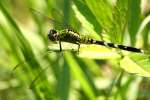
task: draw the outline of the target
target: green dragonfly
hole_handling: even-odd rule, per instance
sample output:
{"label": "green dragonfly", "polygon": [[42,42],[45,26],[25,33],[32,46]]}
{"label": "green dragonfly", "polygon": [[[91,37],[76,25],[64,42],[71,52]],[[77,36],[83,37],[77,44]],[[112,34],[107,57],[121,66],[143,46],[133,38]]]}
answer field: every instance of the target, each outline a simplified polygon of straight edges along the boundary
{"label": "green dragonfly", "polygon": [[49,34],[48,32],[48,36],[49,40],[54,41],[59,41],[60,49],[61,52],[62,50],[61,42],[64,41],[62,42],[67,42],[71,43],[78,44],[78,51],[80,47],[80,44],[93,44],[105,46],[113,48],[116,48],[128,51],[140,53],[143,53],[143,49],[142,51],[141,49],[128,46],[125,46],[120,44],[108,43],[104,41],[95,40],[91,38],[84,36],[82,36],[78,33],[71,29],[66,29],[59,31],[58,31],[54,29],[50,29]]}
{"label": "green dragonfly", "polygon": [[[77,32],[72,29],[74,28],[65,28],[61,30],[50,29],[48,35],[48,39],[51,41],[55,42],[59,42],[59,47],[61,52],[63,50],[62,43],[62,42],[66,42],[76,44],[78,45],[78,50],[79,52],[80,44],[94,44],[108,47],[113,48],[124,50],[138,53],[143,53],[144,51],[138,48],[133,47],[129,46],[127,46],[119,44],[110,43],[103,41],[96,40],[92,38],[90,38],[84,35],[81,35]],[[51,22],[55,23],[61,25],[59,24],[63,25],[62,24],[48,17],[33,9],[33,12],[37,14],[37,12],[39,16],[39,14],[41,15],[47,19]]]}

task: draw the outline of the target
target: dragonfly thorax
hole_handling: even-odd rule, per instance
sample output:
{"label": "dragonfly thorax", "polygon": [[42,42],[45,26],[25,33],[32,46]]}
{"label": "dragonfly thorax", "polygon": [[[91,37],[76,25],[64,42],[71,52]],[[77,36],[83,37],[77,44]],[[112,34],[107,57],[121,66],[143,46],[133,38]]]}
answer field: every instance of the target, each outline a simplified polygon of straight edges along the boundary
{"label": "dragonfly thorax", "polygon": [[53,41],[57,41],[58,39],[58,35],[56,30],[52,29],[51,29],[48,34],[48,36],[49,40]]}

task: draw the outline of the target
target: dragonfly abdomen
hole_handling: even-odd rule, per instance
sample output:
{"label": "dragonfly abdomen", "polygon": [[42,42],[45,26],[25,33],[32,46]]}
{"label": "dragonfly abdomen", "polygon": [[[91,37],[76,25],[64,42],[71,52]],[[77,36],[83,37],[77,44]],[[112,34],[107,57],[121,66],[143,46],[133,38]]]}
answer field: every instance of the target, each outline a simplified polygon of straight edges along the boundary
{"label": "dragonfly abdomen", "polygon": [[117,48],[124,50],[135,52],[143,53],[143,49],[142,51],[141,49],[128,46],[121,45],[117,45],[116,44]]}
{"label": "dragonfly abdomen", "polygon": [[128,46],[120,45],[121,44],[108,43],[104,41],[99,41],[91,39],[88,39],[87,42],[88,43],[100,45],[109,47],[114,48],[122,49],[123,50],[130,51],[134,52],[143,53],[143,49],[142,51],[141,49]]}

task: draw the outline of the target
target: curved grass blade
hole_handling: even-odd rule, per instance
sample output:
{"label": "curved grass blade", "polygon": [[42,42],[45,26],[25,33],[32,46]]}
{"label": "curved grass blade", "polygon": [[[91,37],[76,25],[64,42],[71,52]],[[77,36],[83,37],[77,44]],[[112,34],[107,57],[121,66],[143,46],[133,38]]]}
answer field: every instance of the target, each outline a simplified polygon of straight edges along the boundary
{"label": "curved grass blade", "polygon": [[[82,13],[85,18],[86,18],[88,22],[92,24],[94,27],[93,31],[94,29],[98,35],[99,34],[101,37],[102,40],[101,31],[102,33],[102,28],[100,24],[98,22],[96,18],[92,12],[83,1],[75,0],[74,1],[74,2],[80,13]],[[78,12],[76,10],[73,11]],[[79,18],[81,18],[80,16]]]}
{"label": "curved grass blade", "polygon": [[38,74],[34,79],[34,81],[33,79],[30,85],[29,88],[32,89],[37,80],[41,75],[42,74],[49,68],[49,66],[45,68],[41,70],[42,71],[38,73]]}
{"label": "curved grass blade", "polygon": [[129,1],[128,15],[128,28],[131,40],[131,43],[134,47],[135,43],[136,35],[138,30],[137,29],[139,28],[141,20],[140,11],[141,13],[140,8],[140,1],[142,0],[129,0],[128,3]]}
{"label": "curved grass blade", "polygon": [[90,99],[91,100],[96,100],[96,97],[93,90],[92,89],[86,78],[85,74],[84,74],[79,66],[76,62],[73,57],[70,53],[65,53],[65,59],[66,59],[71,70],[75,76],[75,77],[79,79],[81,86],[83,89],[83,90],[85,93]]}
{"label": "curved grass blade", "polygon": [[4,7],[2,3],[0,1],[0,8],[1,8],[3,13],[7,19],[10,25],[12,25],[12,28],[15,30],[16,34],[17,37],[20,42],[20,45],[19,45],[22,50],[24,53],[29,53],[26,55],[30,55],[34,57],[33,54],[31,47],[28,42],[23,35],[23,34],[16,23],[13,19],[9,14],[5,8]]}
{"label": "curved grass blade", "polygon": [[60,73],[59,79],[58,82],[58,88],[57,86],[58,92],[58,99],[64,100],[68,100],[70,87],[71,83],[70,85],[71,81],[71,76],[70,67],[69,67],[67,62],[65,60],[64,65],[61,72]]}
{"label": "curved grass blade", "polygon": [[[150,15],[148,15],[148,16],[144,18],[144,19],[140,25],[140,27],[139,27],[136,39],[138,40],[136,44],[136,45],[141,44],[141,42],[145,43],[144,44],[144,48],[149,49],[148,46],[148,39],[149,41],[148,36],[149,32],[148,34],[150,27],[149,29],[150,25]],[[144,35],[143,33],[144,29],[146,32],[144,32]],[[141,38],[142,36],[143,35],[143,39]],[[147,52],[148,54],[148,51]],[[149,53],[150,53],[150,52],[149,51]],[[142,41],[141,41],[141,40],[142,40]]]}
{"label": "curved grass blade", "polygon": [[[17,24],[8,12],[5,7],[3,3],[1,1],[0,3],[0,7],[2,12],[7,20],[7,21],[10,25],[12,29],[12,33],[16,33],[15,34],[17,38],[17,42],[22,54],[24,58],[27,62],[29,66],[25,66],[26,73],[29,73],[25,75],[28,77],[25,78],[24,76],[24,81],[28,81],[28,83],[31,77],[32,77],[41,70],[41,66],[37,60],[29,43],[23,35],[22,31],[20,29]],[[43,95],[46,97],[44,98],[49,98],[51,94],[50,90],[48,86],[48,80],[47,82],[46,77],[44,73],[42,74],[44,80],[45,78],[44,82],[45,86],[40,85],[42,86],[39,88],[44,88],[46,87],[47,89],[47,93],[50,95],[45,96],[47,95]],[[37,90],[36,86],[34,86],[33,90],[36,94],[38,90]],[[40,92],[37,93],[40,95]]]}
{"label": "curved grass blade", "polygon": [[137,75],[146,77],[150,77],[150,56],[148,55],[141,54],[137,54],[131,53],[130,55],[126,56],[122,59],[120,63],[121,67],[122,68],[126,71],[130,73],[136,74]]}

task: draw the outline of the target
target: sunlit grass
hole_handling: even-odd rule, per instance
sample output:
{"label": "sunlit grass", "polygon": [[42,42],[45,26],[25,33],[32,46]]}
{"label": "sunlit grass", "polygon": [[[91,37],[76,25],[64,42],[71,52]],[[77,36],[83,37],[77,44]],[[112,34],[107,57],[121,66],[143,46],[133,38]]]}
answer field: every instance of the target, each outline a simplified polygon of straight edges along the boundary
{"label": "sunlit grass", "polygon": [[[148,32],[143,30],[149,25],[144,23],[149,23],[148,17],[144,17],[140,12],[140,0],[126,1],[119,1],[114,5],[102,0],[91,1],[87,0],[82,1],[78,0],[71,1],[69,0],[64,0],[64,2],[58,0],[54,1],[49,0],[45,1],[28,0],[24,1],[15,0],[15,3],[10,0],[5,0],[0,2],[0,40],[1,38],[0,53],[0,97],[4,100],[28,99],[31,100],[37,99],[50,100],[60,99],[61,100],[80,100],[111,99],[136,99],[145,94],[145,99],[149,98],[149,92],[142,92],[146,89],[139,88],[144,84],[149,84],[149,79],[144,77],[149,77],[150,73],[150,69],[149,67],[150,63],[149,48],[149,37],[146,41],[144,35],[142,38],[142,32],[146,32],[145,37]],[[143,48],[149,53],[143,54],[134,53],[116,49],[112,49],[107,47],[87,44],[81,44],[79,51],[78,50],[78,45],[69,43],[62,43],[63,52],[60,52],[59,44],[54,44],[49,41],[47,35],[50,29],[59,27],[57,23],[52,23],[43,17],[42,16],[38,16],[32,12],[31,8],[34,9],[59,22],[66,23],[72,26],[77,31],[83,35],[92,37],[97,40],[106,40],[104,41],[120,44],[126,43]],[[125,40],[124,37],[129,34],[129,39]],[[136,21],[132,16],[138,16]],[[143,43],[139,42],[137,35]],[[149,89],[149,87],[145,88]]]}

